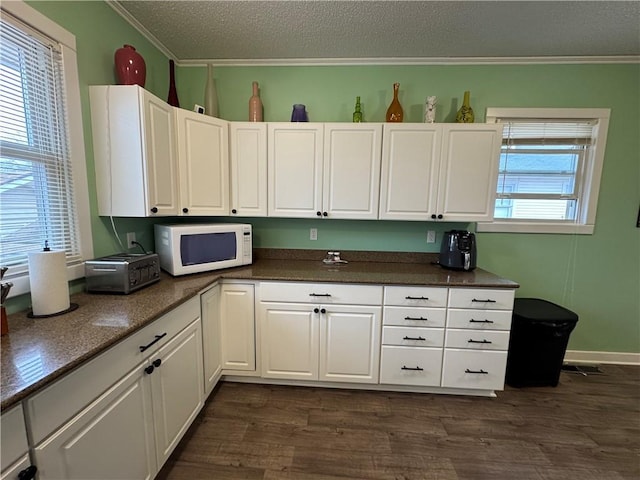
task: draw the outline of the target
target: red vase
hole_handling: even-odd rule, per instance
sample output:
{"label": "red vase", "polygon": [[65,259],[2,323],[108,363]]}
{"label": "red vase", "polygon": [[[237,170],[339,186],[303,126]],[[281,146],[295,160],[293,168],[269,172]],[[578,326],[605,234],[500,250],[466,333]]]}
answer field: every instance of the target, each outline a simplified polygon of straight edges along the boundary
{"label": "red vase", "polygon": [[114,57],[115,66],[119,84],[124,85],[132,85],[136,84],[144,88],[146,77],[146,65],[144,59],[136,50],[132,45],[124,45],[123,47],[116,50]]}
{"label": "red vase", "polygon": [[175,65],[173,60],[169,60],[170,76],[169,86],[169,90],[167,102],[168,104],[179,108],[179,101],[176,88],[175,81]]}

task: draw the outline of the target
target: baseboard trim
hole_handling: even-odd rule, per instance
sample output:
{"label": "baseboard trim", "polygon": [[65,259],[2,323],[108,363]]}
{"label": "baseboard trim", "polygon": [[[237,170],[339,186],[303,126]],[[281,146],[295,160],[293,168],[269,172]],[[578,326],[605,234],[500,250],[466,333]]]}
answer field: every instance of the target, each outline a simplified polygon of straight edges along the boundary
{"label": "baseboard trim", "polygon": [[640,365],[640,353],[612,352],[589,351],[567,350],[563,360],[566,362],[583,363],[606,364],[639,365]]}

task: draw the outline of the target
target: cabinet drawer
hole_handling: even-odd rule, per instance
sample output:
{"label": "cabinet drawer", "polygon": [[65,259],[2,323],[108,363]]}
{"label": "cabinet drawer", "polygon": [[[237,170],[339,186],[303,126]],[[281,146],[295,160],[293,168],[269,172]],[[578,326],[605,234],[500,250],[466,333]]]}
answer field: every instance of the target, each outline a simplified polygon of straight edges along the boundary
{"label": "cabinet drawer", "polygon": [[442,308],[408,307],[400,307],[386,306],[384,310],[383,325],[431,327],[445,327],[446,309]]}
{"label": "cabinet drawer", "polygon": [[381,356],[380,379],[381,384],[409,385],[430,386],[439,386],[440,382],[442,362],[442,349],[436,348],[418,348],[394,346],[383,346]]}
{"label": "cabinet drawer", "polygon": [[453,308],[492,309],[493,310],[512,310],[515,293],[514,289],[486,289],[464,288],[451,288],[449,294],[449,300],[448,307]]}
{"label": "cabinet drawer", "polygon": [[500,390],[504,389],[504,383],[507,355],[507,351],[482,351],[445,349],[443,365],[442,387],[494,390]]}
{"label": "cabinet drawer", "polygon": [[338,284],[325,283],[261,282],[259,288],[261,301],[330,304],[380,305],[382,301],[382,286]]}
{"label": "cabinet drawer", "polygon": [[[92,360],[88,362],[32,397],[25,403],[29,416],[34,445],[39,442],[109,388],[126,373],[167,343],[171,338],[200,316],[200,308],[199,297],[194,297],[133,334]],[[158,339],[154,344],[142,353],[139,346],[145,346]]]}
{"label": "cabinet drawer", "polygon": [[445,343],[445,347],[450,348],[454,348],[480,350],[508,350],[509,336],[509,332],[505,331],[500,331],[461,329],[447,329]]}
{"label": "cabinet drawer", "polygon": [[444,342],[444,329],[434,328],[411,327],[385,326],[383,329],[382,344],[387,345],[426,347],[442,347]]}
{"label": "cabinet drawer", "polygon": [[410,286],[385,286],[384,301],[384,305],[409,306],[432,307],[445,307],[447,304],[447,288]]}
{"label": "cabinet drawer", "polygon": [[484,330],[509,330],[511,325],[512,311],[500,310],[495,311],[489,310],[459,309],[448,309],[447,327],[452,328]]}
{"label": "cabinet drawer", "polygon": [[29,447],[27,441],[25,424],[22,405],[19,405],[2,414],[0,418],[0,441],[1,452],[0,459],[1,467],[0,471],[4,472],[13,463],[28,452]]}

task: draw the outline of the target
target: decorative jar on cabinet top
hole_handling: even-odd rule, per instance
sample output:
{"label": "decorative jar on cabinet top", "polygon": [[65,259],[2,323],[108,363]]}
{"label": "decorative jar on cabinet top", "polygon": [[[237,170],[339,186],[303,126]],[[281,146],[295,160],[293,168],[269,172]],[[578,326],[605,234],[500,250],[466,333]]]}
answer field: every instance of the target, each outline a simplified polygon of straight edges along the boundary
{"label": "decorative jar on cabinet top", "polygon": [[294,104],[293,107],[291,119],[292,122],[308,122],[308,116],[305,105],[301,104]]}
{"label": "decorative jar on cabinet top", "polygon": [[115,51],[114,58],[115,66],[119,84],[124,85],[132,85],[136,84],[144,88],[146,77],[146,65],[144,59],[136,50],[132,45],[125,45]]}
{"label": "decorative jar on cabinet top", "polygon": [[205,88],[204,98],[205,106],[205,114],[210,116],[217,117],[219,116],[219,111],[217,93],[214,80],[213,73],[213,67],[210,63],[207,66],[207,78]]}
{"label": "decorative jar on cabinet top", "polygon": [[403,110],[398,98],[399,87],[400,83],[393,83],[393,99],[387,110],[386,115],[386,122],[403,122]]}
{"label": "decorative jar on cabinet top", "polygon": [[173,60],[169,60],[169,72],[170,76],[169,83],[169,89],[167,102],[168,104],[179,108],[179,101],[175,81],[175,64]]}
{"label": "decorative jar on cabinet top", "polygon": [[252,95],[249,101],[249,122],[263,122],[263,107],[259,93],[259,87],[258,82],[252,82]]}
{"label": "decorative jar on cabinet top", "polygon": [[474,114],[473,110],[470,105],[470,92],[465,90],[464,95],[463,103],[456,116],[456,123],[474,123]]}

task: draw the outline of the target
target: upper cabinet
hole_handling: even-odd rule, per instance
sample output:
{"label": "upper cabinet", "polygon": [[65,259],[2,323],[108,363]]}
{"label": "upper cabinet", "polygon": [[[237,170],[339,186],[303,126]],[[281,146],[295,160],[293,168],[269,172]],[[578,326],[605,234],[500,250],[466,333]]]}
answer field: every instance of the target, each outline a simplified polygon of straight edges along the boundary
{"label": "upper cabinet", "polygon": [[499,155],[502,136],[502,126],[491,124],[384,124],[379,218],[403,220],[436,220],[460,222],[490,221],[493,217],[494,197],[497,179]]}
{"label": "upper cabinet", "polygon": [[180,197],[179,214],[186,215],[212,216],[229,214],[229,129],[227,121],[182,109],[175,109],[177,131],[179,191]]}
{"label": "upper cabinet", "polygon": [[316,123],[269,123],[268,128],[268,212],[270,216],[289,217],[321,217],[351,219],[377,219],[382,124]]}
{"label": "upper cabinet", "polygon": [[91,111],[99,214],[106,216],[138,217],[151,216],[200,215],[229,215],[229,181],[228,122],[186,110],[172,107],[139,86],[90,86]]}
{"label": "upper cabinet", "polygon": [[262,217],[267,216],[267,124],[258,122],[231,122],[229,131],[230,137],[231,189],[231,216],[245,216]]}
{"label": "upper cabinet", "polygon": [[140,87],[134,86],[90,86],[90,92],[92,127],[99,215],[110,216],[137,217],[160,215],[176,215],[178,211],[178,197],[174,115],[172,107]]}

